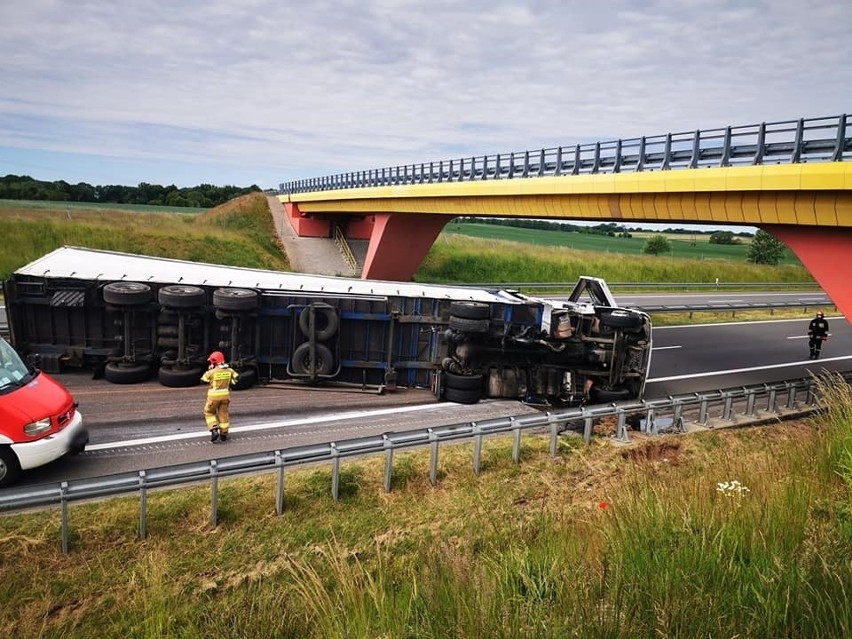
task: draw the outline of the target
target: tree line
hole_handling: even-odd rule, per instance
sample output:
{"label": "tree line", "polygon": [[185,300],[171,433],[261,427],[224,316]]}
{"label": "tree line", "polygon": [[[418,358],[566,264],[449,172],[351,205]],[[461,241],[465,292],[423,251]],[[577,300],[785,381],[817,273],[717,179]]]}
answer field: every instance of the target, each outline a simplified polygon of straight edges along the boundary
{"label": "tree line", "polygon": [[202,208],[211,208],[241,195],[261,190],[256,184],[249,187],[223,186],[204,184],[193,187],[179,188],[174,185],[165,186],[143,182],[136,186],[114,185],[93,185],[83,182],[72,184],[62,180],[50,182],[35,179],[29,176],[10,175],[0,177],[0,199],[129,204]]}

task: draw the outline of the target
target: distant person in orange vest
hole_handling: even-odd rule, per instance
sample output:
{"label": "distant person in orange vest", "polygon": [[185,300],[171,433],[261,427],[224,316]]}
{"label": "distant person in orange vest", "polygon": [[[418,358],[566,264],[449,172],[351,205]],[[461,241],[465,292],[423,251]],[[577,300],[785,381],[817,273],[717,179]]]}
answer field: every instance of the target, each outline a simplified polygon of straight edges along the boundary
{"label": "distant person in orange vest", "polygon": [[237,383],[238,373],[226,363],[223,353],[219,351],[213,351],[208,358],[209,369],[202,376],[201,381],[209,385],[206,402],[203,411],[206,423],[211,436],[211,442],[227,440],[230,424],[229,406],[230,400],[230,387]]}
{"label": "distant person in orange vest", "polygon": [[814,319],[811,320],[808,327],[808,331],[810,354],[810,359],[818,359],[821,351],[822,343],[830,337],[829,324],[824,318],[824,312],[818,311]]}

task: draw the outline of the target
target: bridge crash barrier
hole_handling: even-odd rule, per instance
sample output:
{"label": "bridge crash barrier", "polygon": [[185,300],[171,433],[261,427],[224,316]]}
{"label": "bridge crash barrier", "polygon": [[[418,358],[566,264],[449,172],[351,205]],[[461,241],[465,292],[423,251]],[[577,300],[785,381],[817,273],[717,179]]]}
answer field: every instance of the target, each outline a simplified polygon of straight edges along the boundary
{"label": "bridge crash barrier", "polygon": [[[0,490],[0,512],[12,512],[57,505],[61,508],[62,552],[69,552],[69,504],[76,502],[137,493],[140,499],[138,537],[145,540],[147,532],[147,498],[150,491],[210,481],[210,526],[217,527],[219,484],[221,478],[264,472],[276,472],[275,507],[277,515],[285,513],[285,469],[320,463],[331,464],[331,498],[339,500],[340,470],[342,460],[380,454],[385,456],[384,491],[392,490],[395,451],[429,447],[430,452],[429,477],[432,486],[438,484],[440,444],[473,442],[472,468],[475,475],[480,475],[482,451],[486,437],[511,435],[513,464],[520,464],[522,433],[548,434],[550,455],[558,456],[558,437],[566,432],[581,434],[587,443],[591,441],[595,425],[604,419],[615,420],[615,432],[609,437],[621,445],[630,442],[630,431],[640,431],[652,436],[668,433],[686,433],[700,429],[753,425],[808,415],[820,409],[816,378],[801,378],[781,382],[694,393],[657,399],[590,406],[504,418],[499,418],[327,442],[104,476]],[[852,380],[852,371],[838,376],[848,383]]]}

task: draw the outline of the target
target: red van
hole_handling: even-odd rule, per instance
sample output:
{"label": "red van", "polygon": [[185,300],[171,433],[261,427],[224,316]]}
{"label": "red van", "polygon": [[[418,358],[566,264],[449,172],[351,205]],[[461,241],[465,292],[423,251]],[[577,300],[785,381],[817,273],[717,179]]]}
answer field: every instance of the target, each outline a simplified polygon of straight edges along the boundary
{"label": "red van", "polygon": [[68,453],[78,453],[83,451],[89,438],[73,398],[67,389],[47,374],[33,367],[21,358],[8,342],[0,336],[0,489],[14,482],[22,471],[46,464],[59,458]]}

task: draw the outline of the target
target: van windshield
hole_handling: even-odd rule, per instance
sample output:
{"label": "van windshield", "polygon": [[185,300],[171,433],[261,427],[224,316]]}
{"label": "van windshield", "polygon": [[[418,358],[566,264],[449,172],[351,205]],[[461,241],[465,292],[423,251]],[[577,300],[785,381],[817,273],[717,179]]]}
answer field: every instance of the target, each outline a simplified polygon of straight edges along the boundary
{"label": "van windshield", "polygon": [[33,377],[35,373],[35,369],[25,362],[12,347],[12,346],[0,336],[0,394],[5,393],[22,386],[28,383]]}

